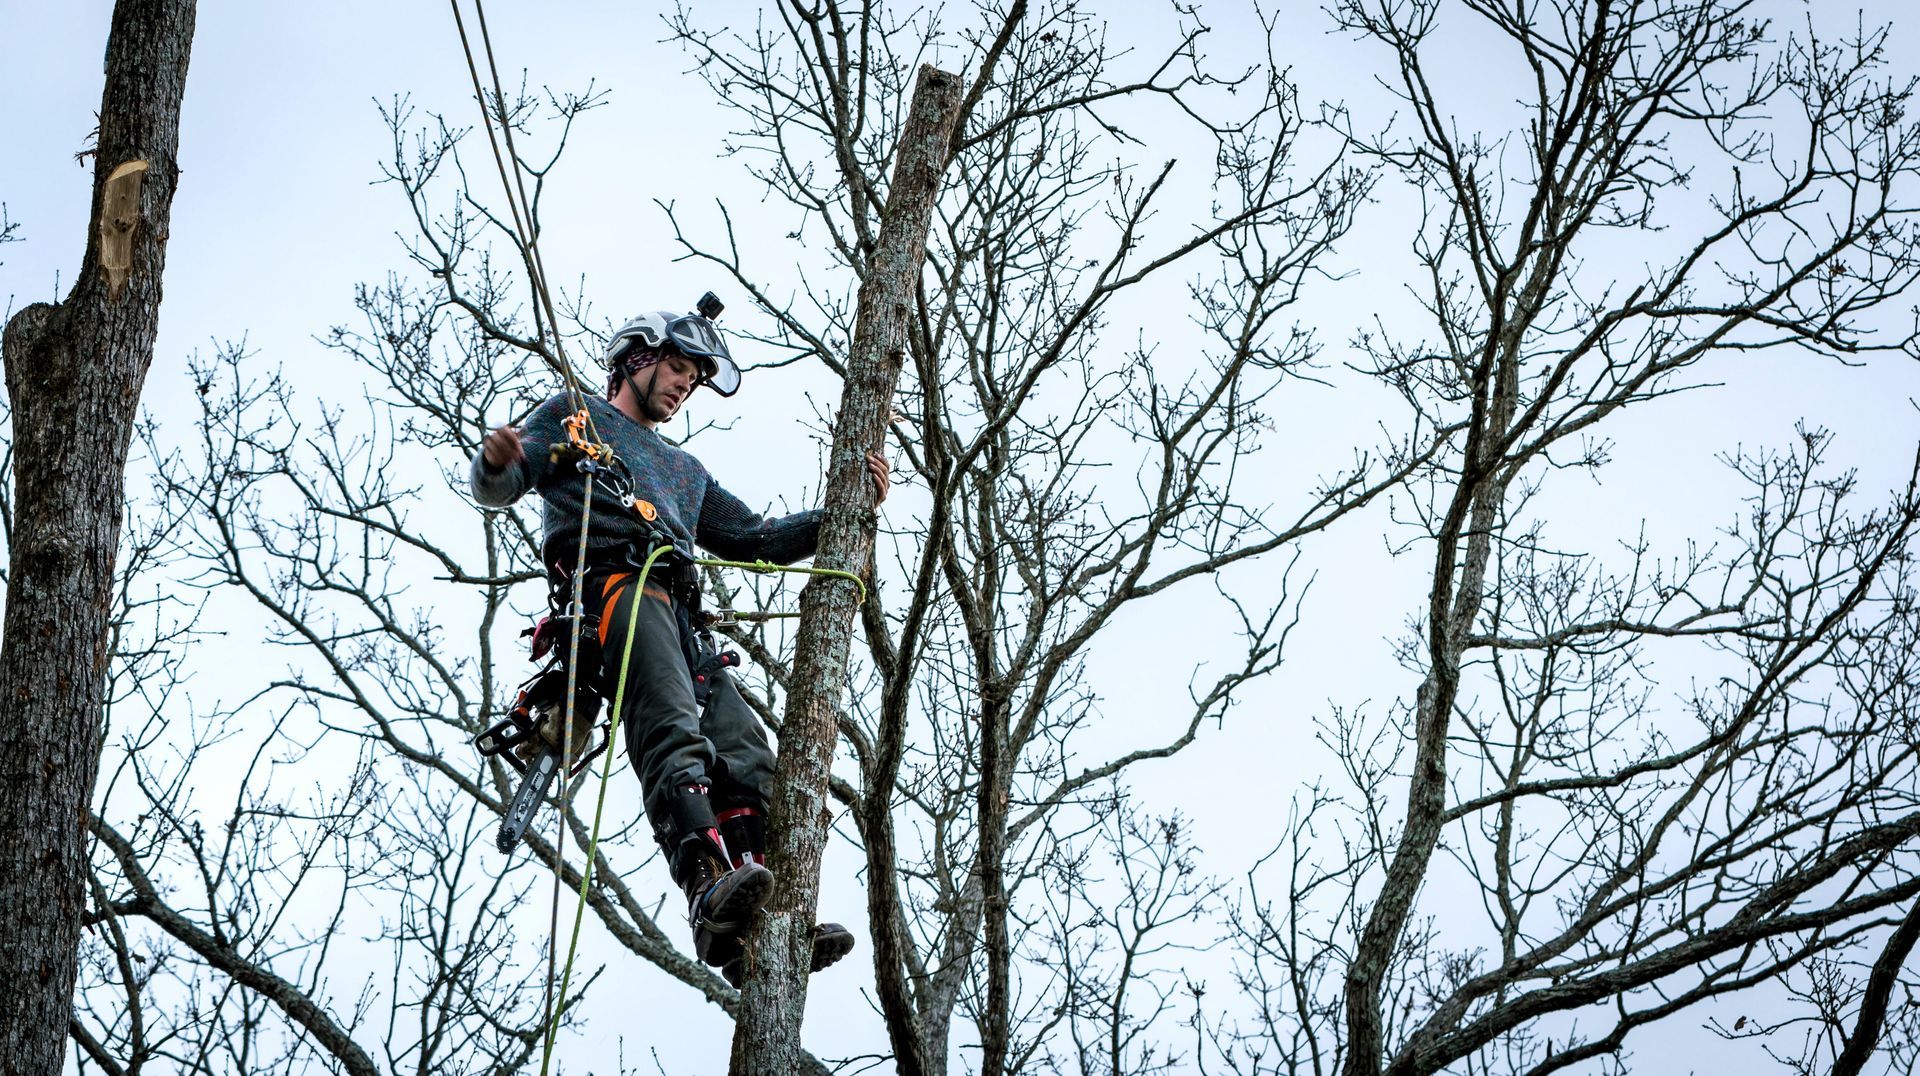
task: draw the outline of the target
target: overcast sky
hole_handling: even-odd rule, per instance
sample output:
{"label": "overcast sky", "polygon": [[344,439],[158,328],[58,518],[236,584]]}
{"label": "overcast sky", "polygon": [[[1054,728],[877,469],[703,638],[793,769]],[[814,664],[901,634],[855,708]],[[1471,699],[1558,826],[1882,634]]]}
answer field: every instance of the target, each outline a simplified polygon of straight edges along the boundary
{"label": "overcast sky", "polygon": [[[397,233],[411,226],[398,191],[372,183],[391,147],[375,106],[409,95],[414,106],[473,120],[458,42],[445,4],[347,1],[313,5],[209,0],[201,5],[188,85],[158,348],[144,402],[163,423],[190,418],[187,356],[242,336],[261,362],[315,374],[295,383],[323,393],[327,368],[344,361],[312,337],[352,318],[353,285],[405,267]],[[498,4],[490,12],[503,65],[566,89],[594,83],[611,91],[609,106],[585,118],[548,205],[548,262],[557,281],[585,275],[604,317],[685,304],[709,287],[745,306],[717,270],[670,262],[654,197],[703,208],[720,196],[771,233],[782,219],[717,151],[729,123],[664,34],[653,4]],[[1284,810],[1286,794],[1323,765],[1301,748],[1329,704],[1387,700],[1402,692],[1387,644],[1414,610],[1395,575],[1421,566],[1385,559],[1376,520],[1328,545],[1308,612],[1315,619],[1290,668],[1181,758],[1136,775],[1136,781],[1194,817],[1214,871],[1233,874],[1264,849],[1262,823]],[[1657,406],[1623,425],[1620,463],[1567,507],[1625,536],[1649,519],[1655,532],[1690,533],[1728,518],[1737,505],[1698,494],[1719,470],[1714,456],[1735,444],[1786,444],[1797,419],[1843,431],[1836,450],[1877,491],[1896,481],[1913,449],[1920,366],[1887,361],[1855,371],[1784,356],[1753,359],[1751,375],[1678,425]],[[23,241],[0,249],[0,301],[12,308],[63,295],[82,251],[91,172],[75,160],[94,122],[110,4],[0,0],[0,196]],[[756,452],[763,438],[802,440],[807,409],[786,373],[751,374],[740,399],[697,398],[703,417],[747,420],[701,441],[701,456],[725,484],[757,506],[807,498],[818,467],[812,451]],[[1331,363],[1407,270],[1403,208],[1389,204],[1363,222],[1335,260],[1365,286],[1328,289],[1312,311]],[[1295,67],[1306,101],[1344,97],[1372,124],[1387,118],[1377,91],[1353,74],[1370,55],[1327,34],[1316,4],[1286,6],[1281,58]],[[1319,469],[1344,463],[1353,435],[1375,421],[1363,401],[1331,392],[1290,398],[1265,467]],[[1111,694],[1178,703],[1193,664],[1158,670],[1166,624],[1123,622],[1095,667]],[[706,1043],[629,1038],[626,1051],[659,1044],[669,1073],[713,1071],[689,1059],[724,1049],[725,1019],[656,972],[628,960],[643,997],[654,987],[671,1002],[645,1019]],[[878,1048],[878,1022],[853,992],[863,976],[845,967],[816,982],[809,1036],[826,1055]],[[1244,5],[1207,3],[1222,53],[1246,46],[1253,23]],[[614,1023],[604,1022],[569,1048],[575,1058],[608,1057]],[[1118,24],[1116,40],[1150,39],[1166,23],[1157,16]],[[823,902],[823,914],[859,915],[858,893],[846,886]],[[1916,56],[1913,28],[1897,28],[1895,55]],[[1889,0],[1870,9],[1869,19],[1902,13],[1907,5]],[[1785,0],[1774,6],[1789,23],[1811,8]],[[1178,311],[1140,310],[1144,329]],[[1135,132],[1168,157],[1151,126]],[[1147,4],[1108,3],[1131,18]],[[715,21],[735,5],[702,8]]]}

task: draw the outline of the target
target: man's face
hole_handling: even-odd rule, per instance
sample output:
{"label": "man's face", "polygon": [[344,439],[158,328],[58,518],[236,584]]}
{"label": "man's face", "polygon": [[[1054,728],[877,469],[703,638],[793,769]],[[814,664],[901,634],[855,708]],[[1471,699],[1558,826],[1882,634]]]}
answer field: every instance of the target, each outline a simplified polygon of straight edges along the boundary
{"label": "man's face", "polygon": [[640,401],[641,411],[656,424],[671,419],[696,386],[699,368],[693,359],[677,354],[671,354],[655,364],[648,370],[634,376],[633,382],[646,397]]}

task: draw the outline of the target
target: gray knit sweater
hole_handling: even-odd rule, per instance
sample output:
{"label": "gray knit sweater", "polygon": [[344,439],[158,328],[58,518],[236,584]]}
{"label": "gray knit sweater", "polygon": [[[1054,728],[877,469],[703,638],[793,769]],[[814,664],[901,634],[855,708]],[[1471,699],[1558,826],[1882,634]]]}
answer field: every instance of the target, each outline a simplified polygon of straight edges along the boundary
{"label": "gray knit sweater", "polygon": [[[634,495],[655,505],[658,521],[673,535],[683,552],[691,553],[695,543],[723,558],[788,563],[810,556],[815,550],[821,513],[817,508],[778,518],[762,517],[720,486],[693,455],[667,443],[657,433],[629,419],[604,399],[588,398],[599,433],[631,471]],[[544,499],[544,554],[549,560],[563,556],[570,567],[578,548],[585,478],[570,463],[551,463],[550,446],[567,441],[562,421],[573,412],[566,395],[556,395],[537,407],[521,429],[525,459],[496,472],[486,465],[483,452],[473,456],[469,477],[475,501],[488,507],[506,507],[532,489]],[[643,538],[643,523],[600,490],[596,490],[589,530],[589,556],[613,553]]]}

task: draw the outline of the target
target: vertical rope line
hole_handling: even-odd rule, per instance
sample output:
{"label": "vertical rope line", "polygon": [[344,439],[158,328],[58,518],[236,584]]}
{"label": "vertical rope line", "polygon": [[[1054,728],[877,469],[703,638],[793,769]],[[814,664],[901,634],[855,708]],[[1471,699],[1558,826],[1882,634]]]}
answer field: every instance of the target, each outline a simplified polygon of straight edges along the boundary
{"label": "vertical rope line", "polygon": [[[554,983],[557,954],[558,909],[562,893],[561,879],[565,863],[567,786],[571,779],[573,730],[577,720],[576,705],[579,647],[584,618],[584,593],[588,535],[594,484],[590,478],[584,484],[579,550],[573,579],[572,600],[568,613],[573,619],[569,641],[564,727],[561,731],[561,794],[556,797],[555,863],[550,914],[546,977],[543,1004],[546,1022],[553,1024],[557,1017]],[[564,1003],[564,982],[559,1000]],[[614,751],[610,734],[608,749]]]}
{"label": "vertical rope line", "polygon": [[[566,961],[561,974],[560,993],[563,1001],[576,957],[588,891],[592,882],[614,752],[614,743],[619,732],[631,656],[634,645],[639,611],[645,599],[645,584],[656,560],[672,547],[663,545],[655,548],[646,559],[632,588],[625,642],[618,677],[609,732],[609,744],[584,864]],[[550,1013],[542,1059],[541,1076],[547,1076],[558,1022],[558,1013]]]}
{"label": "vertical rope line", "polygon": [[[536,299],[545,306],[547,320],[553,327],[556,353],[561,351],[558,317],[548,288],[543,254],[539,245],[539,227],[534,215],[534,204],[526,192],[523,171],[514,141],[512,127],[505,117],[504,92],[491,43],[483,0],[474,0],[483,46],[496,96],[501,108],[500,128],[507,147],[507,156],[513,163],[513,181],[525,210],[526,237],[523,243],[523,258],[528,261],[530,275],[537,281]],[[587,421],[595,441],[601,441],[590,410]],[[576,409],[584,410],[577,384],[573,390]],[[563,362],[569,378],[573,378],[571,364]]]}
{"label": "vertical rope line", "polygon": [[[584,414],[594,441],[603,443],[564,348],[532,230],[532,205],[525,198],[525,182],[517,182],[520,172],[489,40],[486,44],[490,68],[493,72],[501,128],[509,153],[503,157],[458,1],[450,0],[468,71],[507,202],[514,235],[535,296],[536,337],[544,349],[550,347],[549,362],[557,367],[572,408]],[[589,473],[584,484],[579,550],[573,584],[564,726],[561,731],[561,770],[565,776],[556,803],[557,830],[554,845],[553,895],[550,906],[547,973],[543,989],[544,1022],[547,1027],[542,1073],[547,1069],[566,985],[563,980],[557,1001],[554,988],[560,894],[565,862],[567,784],[572,778],[572,737],[577,718],[578,658],[584,608],[584,580],[595,476]],[[485,40],[484,8],[474,0]],[[593,851],[590,847],[583,870],[590,878]],[[512,158],[514,180],[509,179],[506,158]],[[569,976],[574,954],[570,949],[566,968]],[[609,742],[609,775],[612,746]]]}
{"label": "vertical rope line", "polygon": [[[536,336],[549,362],[560,373],[573,410],[586,413],[588,429],[596,443],[604,443],[590,410],[586,407],[576,371],[566,355],[557,316],[546,282],[544,262],[538,250],[532,201],[527,198],[519,160],[505,112],[504,94],[493,58],[481,0],[474,0],[500,112],[499,137],[495,134],[494,115],[487,107],[485,94],[457,0],[450,0],[472,85],[512,219],[514,235],[533,292]],[[503,157],[500,146],[503,137],[508,151]],[[508,174],[507,160],[512,160],[512,179]]]}
{"label": "vertical rope line", "polygon": [[[492,112],[488,108],[458,0],[450,0],[473,88],[482,114],[483,125],[507,200],[515,238],[529,273],[529,282],[535,294],[536,337],[544,349],[548,343],[548,330],[539,298],[545,283],[536,271],[527,254],[530,241],[531,225],[515,193],[495,131]],[[555,343],[553,354],[546,356],[562,375],[571,399],[577,407],[579,394],[570,365]],[[502,125],[504,129],[504,97],[496,96],[502,114]],[[557,323],[552,334],[558,341]]]}

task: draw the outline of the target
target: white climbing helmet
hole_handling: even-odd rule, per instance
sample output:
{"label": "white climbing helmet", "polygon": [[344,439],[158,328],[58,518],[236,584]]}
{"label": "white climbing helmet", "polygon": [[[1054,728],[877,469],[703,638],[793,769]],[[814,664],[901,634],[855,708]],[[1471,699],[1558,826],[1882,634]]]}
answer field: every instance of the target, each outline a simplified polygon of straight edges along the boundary
{"label": "white climbing helmet", "polygon": [[620,327],[609,340],[604,359],[610,371],[620,371],[629,353],[637,349],[656,350],[669,345],[695,361],[700,370],[698,383],[707,385],[722,396],[731,396],[738,390],[741,379],[740,370],[732,359],[722,333],[711,319],[719,313],[721,303],[709,293],[701,300],[701,313],[681,315],[661,310],[638,315]]}

